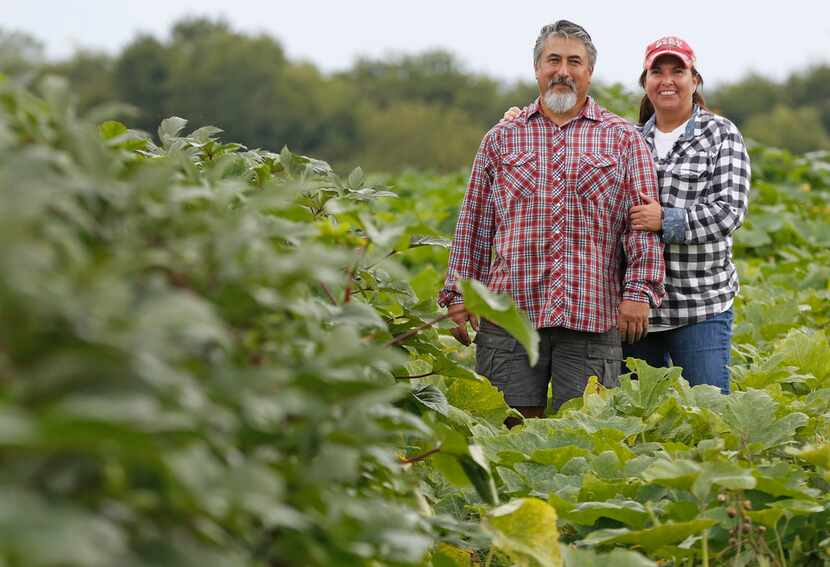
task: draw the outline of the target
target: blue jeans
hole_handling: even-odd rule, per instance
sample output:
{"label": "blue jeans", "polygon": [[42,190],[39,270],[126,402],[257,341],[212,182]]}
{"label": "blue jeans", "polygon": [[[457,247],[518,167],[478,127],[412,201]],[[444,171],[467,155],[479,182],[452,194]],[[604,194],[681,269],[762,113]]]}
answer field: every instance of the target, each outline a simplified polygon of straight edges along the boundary
{"label": "blue jeans", "polygon": [[[731,309],[702,321],[675,329],[648,334],[645,338],[633,344],[623,344],[623,357],[632,357],[644,360],[653,367],[681,366],[683,370],[682,375],[691,385],[708,384],[719,387],[724,394],[728,394],[730,389],[730,378],[727,366],[730,359],[733,313]],[[623,372],[630,371],[624,367]]]}

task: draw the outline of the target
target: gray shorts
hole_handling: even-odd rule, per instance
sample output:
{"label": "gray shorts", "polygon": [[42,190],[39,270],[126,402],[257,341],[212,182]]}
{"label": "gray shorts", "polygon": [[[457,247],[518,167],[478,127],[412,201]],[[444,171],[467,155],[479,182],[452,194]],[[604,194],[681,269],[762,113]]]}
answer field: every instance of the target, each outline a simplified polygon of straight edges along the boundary
{"label": "gray shorts", "polygon": [[615,387],[619,384],[622,356],[621,338],[617,328],[604,333],[581,332],[562,328],[539,328],[540,342],[540,354],[538,362],[533,368],[529,366],[526,351],[511,335],[495,324],[482,319],[480,329],[475,339],[476,347],[476,372],[485,376],[504,394],[505,400],[510,407],[547,406],[548,385],[552,383],[552,397],[553,409],[557,410],[565,401],[581,396],[590,376],[596,375],[605,387]]}

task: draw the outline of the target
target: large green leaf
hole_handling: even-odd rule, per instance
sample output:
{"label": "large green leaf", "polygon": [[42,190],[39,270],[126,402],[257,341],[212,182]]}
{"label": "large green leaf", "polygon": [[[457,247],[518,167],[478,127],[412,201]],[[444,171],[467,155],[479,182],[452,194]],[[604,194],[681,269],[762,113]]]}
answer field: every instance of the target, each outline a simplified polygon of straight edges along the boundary
{"label": "large green leaf", "polygon": [[630,530],[626,528],[616,529],[598,530],[591,533],[580,542],[586,545],[610,545],[621,544],[636,545],[648,551],[655,550],[663,546],[678,543],[691,536],[699,534],[716,524],[716,520],[702,519],[686,522],[668,523],[640,530]]}
{"label": "large green leaf", "polygon": [[648,417],[657,409],[666,398],[672,386],[680,376],[682,370],[678,367],[662,368],[653,368],[643,361],[637,359],[629,358],[625,361],[629,369],[638,376],[635,381],[626,376],[621,376],[617,402],[623,412],[630,415]]}
{"label": "large green leaf", "polygon": [[598,553],[591,549],[581,549],[563,545],[562,553],[566,567],[657,567],[658,563],[654,562],[637,552],[623,549],[616,549],[609,553]]}
{"label": "large green leaf", "polygon": [[649,513],[639,501],[611,499],[603,502],[584,502],[577,505],[566,513],[560,511],[560,517],[582,525],[594,525],[599,518],[610,518],[637,529],[645,527],[649,517]]}
{"label": "large green leaf", "polygon": [[467,310],[500,326],[517,339],[527,352],[530,366],[534,366],[537,362],[539,357],[539,336],[537,331],[526,315],[516,308],[511,297],[504,295],[496,295],[490,292],[482,282],[465,280],[458,283],[464,296],[465,307]]}
{"label": "large green leaf", "polygon": [[499,427],[512,410],[505,403],[503,393],[482,377],[476,380],[458,379],[453,380],[446,392],[449,403],[468,412],[474,416],[478,416]]}
{"label": "large green leaf", "polygon": [[483,519],[483,527],[493,536],[493,544],[508,555],[515,565],[522,567],[562,567],[563,563],[559,544],[559,534],[556,523],[557,515],[553,507],[543,501],[532,498],[520,498],[491,510]]}
{"label": "large green leaf", "polygon": [[767,392],[751,389],[745,392],[736,392],[729,396],[723,414],[723,419],[730,428],[730,433],[736,440],[739,448],[752,452],[758,452],[785,443],[793,441],[796,430],[808,423],[808,416],[800,412],[791,412],[780,417],[776,415],[779,405]]}

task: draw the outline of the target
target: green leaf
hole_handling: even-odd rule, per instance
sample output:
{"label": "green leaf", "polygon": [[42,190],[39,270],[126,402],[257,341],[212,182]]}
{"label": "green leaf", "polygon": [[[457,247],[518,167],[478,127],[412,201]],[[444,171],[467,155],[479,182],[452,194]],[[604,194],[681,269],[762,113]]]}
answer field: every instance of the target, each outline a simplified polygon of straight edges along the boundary
{"label": "green leaf", "polygon": [[540,500],[532,498],[520,498],[493,509],[484,517],[483,526],[492,536],[494,546],[508,555],[518,567],[562,567],[563,563],[559,544],[559,534],[556,523],[557,519],[556,511],[548,504]]}
{"label": "green leaf", "polygon": [[496,295],[489,291],[484,284],[477,281],[464,280],[459,283],[464,299],[465,306],[467,310],[496,324],[503,328],[520,342],[528,354],[529,363],[532,367],[537,363],[539,356],[539,336],[534,326],[526,316],[516,308],[511,297],[504,295]]}
{"label": "green leaf", "polygon": [[172,140],[178,136],[185,127],[188,121],[186,119],[175,116],[164,119],[161,123],[158,129],[159,138],[166,147]]}
{"label": "green leaf", "polygon": [[348,184],[351,189],[359,189],[363,188],[366,176],[361,167],[356,167],[350,174],[348,178]]}
{"label": "green leaf", "polygon": [[611,552],[606,554],[602,554],[590,549],[581,549],[563,545],[562,552],[566,567],[656,567],[659,565],[637,552],[623,549],[616,549]]}
{"label": "green leaf", "polygon": [[755,488],[757,482],[752,473],[752,469],[745,469],[736,464],[728,462],[705,462],[700,476],[694,481],[691,491],[700,500],[707,498],[714,484],[730,490],[746,490]]}
{"label": "green leaf", "polygon": [[448,401],[454,406],[464,410],[475,416],[480,417],[497,426],[501,426],[505,419],[512,411],[505,402],[503,394],[487,380],[482,377],[476,380],[460,379],[454,379],[446,391]]}
{"label": "green leaf", "polygon": [[470,445],[468,449],[469,455],[462,455],[458,457],[459,463],[462,469],[481,498],[490,505],[498,505],[499,499],[494,480],[492,476],[488,462],[481,448],[475,445]]}
{"label": "green leaf", "polygon": [[431,557],[432,567],[473,567],[472,558],[472,551],[444,543],[440,543],[434,550]]}
{"label": "green leaf", "polygon": [[662,368],[653,368],[643,361],[629,357],[625,362],[630,370],[637,375],[637,380],[633,380],[628,376],[621,376],[617,403],[625,414],[641,417],[648,417],[659,407],[668,396],[672,386],[680,376],[682,370],[678,367]]}
{"label": "green leaf", "polygon": [[653,527],[640,530],[630,530],[626,528],[616,529],[598,530],[591,533],[579,543],[586,545],[611,545],[622,544],[637,545],[648,551],[652,551],[669,544],[673,544],[681,542],[690,536],[696,535],[716,524],[716,520],[704,519],[699,519],[687,522],[668,523]]}
{"label": "green leaf", "polygon": [[577,505],[572,509],[566,512],[560,510],[560,516],[577,524],[589,526],[594,525],[599,518],[609,518],[623,523],[631,527],[638,529],[645,527],[649,519],[649,515],[646,509],[638,502],[630,500],[611,499],[603,502],[584,502]]}
{"label": "green leaf", "polygon": [[649,466],[646,470],[642,472],[641,476],[645,481],[672,488],[677,488],[689,490],[702,472],[702,467],[698,464],[692,461],[684,460],[671,461],[665,460],[660,460]]}
{"label": "green leaf", "polygon": [[806,445],[800,449],[791,448],[786,451],[796,457],[817,467],[830,471],[830,443],[825,442],[817,446],[810,445]]}
{"label": "green leaf", "polygon": [[101,137],[107,141],[127,132],[127,127],[123,124],[117,121],[110,120],[104,122],[99,125],[98,130]]}
{"label": "green leaf", "polygon": [[806,425],[809,420],[808,416],[799,412],[793,412],[777,419],[776,414],[779,404],[765,391],[751,389],[745,392],[736,392],[729,396],[723,414],[723,419],[730,428],[730,434],[736,439],[738,447],[749,452],[759,452],[781,444],[793,441],[797,429]]}
{"label": "green leaf", "polygon": [[447,416],[450,410],[450,405],[444,393],[434,385],[430,384],[423,384],[415,387],[411,394],[413,398],[426,407],[442,415]]}

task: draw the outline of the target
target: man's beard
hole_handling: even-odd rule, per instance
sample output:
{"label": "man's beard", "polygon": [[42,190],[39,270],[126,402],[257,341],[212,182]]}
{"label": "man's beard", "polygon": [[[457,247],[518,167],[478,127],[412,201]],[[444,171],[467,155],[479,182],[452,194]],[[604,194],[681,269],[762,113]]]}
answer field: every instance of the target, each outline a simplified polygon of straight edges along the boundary
{"label": "man's beard", "polygon": [[[575,83],[572,79],[565,77],[561,77],[550,81],[548,89],[543,96],[543,100],[546,106],[553,112],[557,114],[562,114],[572,109],[577,104],[577,97],[575,89]],[[567,86],[571,89],[569,92],[561,93],[555,91],[554,87],[560,84]]]}

